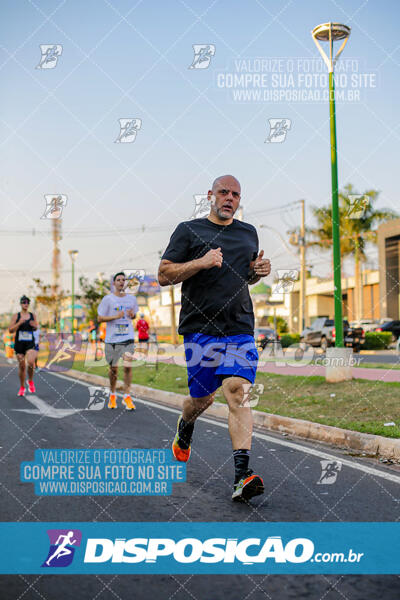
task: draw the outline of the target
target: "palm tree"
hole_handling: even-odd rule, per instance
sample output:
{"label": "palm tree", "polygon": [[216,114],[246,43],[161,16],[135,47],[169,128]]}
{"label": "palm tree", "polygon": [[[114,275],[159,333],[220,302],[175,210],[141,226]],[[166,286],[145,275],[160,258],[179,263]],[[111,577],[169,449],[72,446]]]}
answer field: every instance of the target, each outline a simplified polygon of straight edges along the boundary
{"label": "palm tree", "polygon": [[[347,184],[339,194],[339,211],[341,246],[341,260],[350,256],[354,256],[355,269],[354,273],[355,279],[355,320],[362,318],[361,311],[362,303],[361,299],[362,289],[360,264],[368,259],[365,253],[367,242],[377,244],[377,232],[375,227],[382,222],[399,216],[393,211],[386,209],[375,209],[375,204],[379,196],[379,192],[375,190],[367,190],[361,196],[355,192],[352,184]],[[330,250],[332,246],[332,209],[329,205],[321,207],[312,207],[311,211],[316,222],[316,227],[306,229],[307,235],[307,246],[315,247],[325,250]],[[359,198],[367,198],[367,203],[359,205],[359,211],[355,210],[353,195]]]}

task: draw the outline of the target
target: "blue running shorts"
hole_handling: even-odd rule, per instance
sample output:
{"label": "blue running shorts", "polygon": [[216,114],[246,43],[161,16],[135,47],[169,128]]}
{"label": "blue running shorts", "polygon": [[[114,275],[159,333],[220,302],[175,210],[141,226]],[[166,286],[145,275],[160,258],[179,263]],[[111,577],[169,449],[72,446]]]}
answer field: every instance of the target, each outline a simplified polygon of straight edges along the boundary
{"label": "blue running shorts", "polygon": [[223,378],[227,376],[236,376],[244,378],[253,384],[255,380],[258,360],[258,353],[253,336],[242,334],[220,337],[196,333],[184,335],[185,355],[187,366],[189,388],[191,397],[197,398],[209,395],[222,385]]}

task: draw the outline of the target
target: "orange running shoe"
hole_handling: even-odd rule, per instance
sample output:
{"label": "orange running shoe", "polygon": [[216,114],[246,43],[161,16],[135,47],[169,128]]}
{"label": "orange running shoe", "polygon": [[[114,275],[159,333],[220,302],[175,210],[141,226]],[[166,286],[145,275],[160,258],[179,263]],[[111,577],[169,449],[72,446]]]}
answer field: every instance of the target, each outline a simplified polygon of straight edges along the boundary
{"label": "orange running shoe", "polygon": [[264,484],[262,478],[255,474],[249,469],[242,477],[234,486],[234,491],[232,495],[232,501],[247,501],[253,497],[264,493]]}
{"label": "orange running shoe", "polygon": [[[182,414],[178,420],[177,425],[177,429],[175,437],[172,444],[172,451],[174,456],[176,460],[182,462],[186,462],[189,460],[191,452],[191,444],[186,448],[181,447],[182,442],[179,436],[179,431],[180,423],[182,419]],[[183,444],[186,445],[188,444]]]}
{"label": "orange running shoe", "polygon": [[134,404],[130,395],[126,394],[123,399],[122,402],[125,406],[126,410],[135,410],[136,408],[136,406]]}
{"label": "orange running shoe", "polygon": [[116,409],[117,408],[116,395],[116,394],[111,393],[109,398],[108,407],[108,408],[112,409]]}

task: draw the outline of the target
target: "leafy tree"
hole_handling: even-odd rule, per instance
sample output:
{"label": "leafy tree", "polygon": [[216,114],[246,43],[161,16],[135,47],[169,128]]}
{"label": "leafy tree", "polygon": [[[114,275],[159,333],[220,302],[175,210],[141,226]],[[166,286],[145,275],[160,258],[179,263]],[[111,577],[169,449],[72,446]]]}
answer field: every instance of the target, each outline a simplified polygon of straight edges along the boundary
{"label": "leafy tree", "polygon": [[[277,332],[278,334],[287,333],[289,329],[288,328],[288,324],[286,320],[282,317],[280,316],[276,316],[276,324]],[[274,317],[270,315],[267,319],[268,324],[272,326],[273,328],[274,324]]]}
{"label": "leafy tree", "polygon": [[252,295],[261,294],[265,294],[269,296],[271,295],[271,287],[263,282],[264,281],[261,281],[251,288],[251,293]]}
{"label": "leafy tree", "polygon": [[[362,289],[360,264],[367,260],[366,247],[368,243],[377,244],[377,232],[376,227],[380,223],[399,216],[394,211],[387,209],[376,209],[375,205],[380,193],[375,190],[367,190],[361,195],[368,198],[368,203],[361,207],[358,216],[354,211],[354,202],[351,196],[358,195],[355,191],[352,184],[347,184],[339,194],[339,210],[341,255],[342,259],[353,256],[355,267],[355,319],[361,319],[361,297]],[[312,214],[316,222],[316,227],[306,228],[307,247],[315,247],[329,251],[332,247],[332,205],[327,206],[311,208]],[[298,245],[296,238],[292,237],[291,244]],[[297,229],[290,233],[298,233]]]}
{"label": "leafy tree", "polygon": [[57,326],[59,319],[60,304],[63,299],[67,297],[67,293],[63,290],[59,288],[55,293],[53,286],[49,284],[45,284],[40,278],[32,278],[35,285],[32,291],[35,303],[35,306],[41,305],[46,306],[53,315],[53,322],[54,326]]}
{"label": "leafy tree", "polygon": [[53,307],[56,301],[56,296],[53,292],[51,284],[46,284],[39,278],[33,278],[34,283],[36,287],[33,291],[34,296],[36,304],[41,304],[48,307]]}
{"label": "leafy tree", "polygon": [[79,282],[82,293],[81,298],[87,309],[87,317],[97,323],[97,310],[101,300],[104,296],[110,292],[110,282],[99,277],[94,279],[91,283],[87,277],[83,276],[79,278]]}

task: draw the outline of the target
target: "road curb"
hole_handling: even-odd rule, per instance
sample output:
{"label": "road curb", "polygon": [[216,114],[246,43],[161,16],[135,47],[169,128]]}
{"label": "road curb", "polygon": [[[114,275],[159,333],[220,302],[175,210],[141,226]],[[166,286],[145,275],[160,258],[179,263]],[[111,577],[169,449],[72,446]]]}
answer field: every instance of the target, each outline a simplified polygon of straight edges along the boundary
{"label": "road curb", "polygon": [[[267,413],[253,410],[253,420],[256,427],[283,434],[291,435],[305,439],[318,441],[366,454],[389,459],[400,460],[400,440],[371,434],[357,432],[304,420]],[[148,387],[132,383],[133,394],[139,398],[146,400],[150,400],[180,409],[186,396],[181,394]],[[73,378],[100,386],[109,386],[108,378],[79,371],[72,370],[67,373]],[[216,402],[205,411],[205,415],[227,420],[228,416],[228,407],[224,404]],[[122,392],[123,382],[118,379],[117,390]]]}

